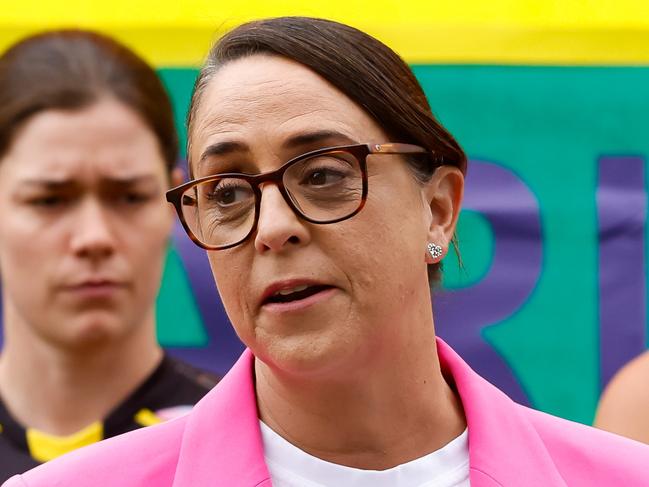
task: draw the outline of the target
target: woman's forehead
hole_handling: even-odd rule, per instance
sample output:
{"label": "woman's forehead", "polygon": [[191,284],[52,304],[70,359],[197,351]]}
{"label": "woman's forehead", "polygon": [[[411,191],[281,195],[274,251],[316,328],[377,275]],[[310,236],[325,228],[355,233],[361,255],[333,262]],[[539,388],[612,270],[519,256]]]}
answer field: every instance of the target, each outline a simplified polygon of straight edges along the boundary
{"label": "woman's forehead", "polygon": [[257,54],[231,61],[220,67],[212,77],[207,86],[203,102],[214,99],[226,100],[232,102],[250,102],[255,100],[258,96],[272,92],[277,95],[288,96],[294,96],[299,95],[315,99],[320,91],[327,95],[331,91],[337,91],[336,95],[343,95],[323,78],[307,67],[295,61],[279,56]]}
{"label": "woman's forehead", "polygon": [[[136,175],[165,173],[165,165],[155,136],[148,127],[127,109],[119,106],[114,107],[109,103],[99,103],[86,109],[75,111],[47,111],[34,115],[17,134],[8,152],[1,162],[5,175],[9,171],[19,177],[31,178],[35,175],[48,175],[55,178],[70,178],[92,173],[103,174],[112,177],[130,177]],[[117,108],[117,113],[110,110]]]}
{"label": "woman's forehead", "polygon": [[[257,55],[226,64],[209,82],[201,98],[192,134],[193,144],[197,150],[211,139],[223,135],[253,137],[263,134],[283,134],[287,137],[296,131],[313,130],[337,130],[351,137],[358,136],[373,128],[373,119],[349,98],[324,79],[309,69],[295,62],[279,57]],[[192,150],[192,158],[197,155]]]}

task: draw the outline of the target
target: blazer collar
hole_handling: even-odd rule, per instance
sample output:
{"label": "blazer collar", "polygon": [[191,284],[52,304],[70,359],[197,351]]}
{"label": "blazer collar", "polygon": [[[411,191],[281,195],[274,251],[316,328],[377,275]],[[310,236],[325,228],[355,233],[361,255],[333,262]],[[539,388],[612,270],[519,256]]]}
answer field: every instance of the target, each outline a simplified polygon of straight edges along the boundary
{"label": "blazer collar", "polygon": [[518,487],[522,485],[529,487],[543,487],[566,486],[565,481],[561,477],[541,438],[527,417],[525,408],[515,403],[501,391],[474,372],[444,341],[437,338],[437,348],[442,370],[448,382],[452,382],[461,399],[467,422],[469,438],[471,481],[472,486],[489,486]]}
{"label": "blazer collar", "polygon": [[252,487],[266,485],[270,486],[269,474],[264,460],[253,379],[254,356],[247,348],[236,363],[215,388],[196,404],[188,416],[182,441],[173,487],[205,486]]}
{"label": "blazer collar", "polygon": [[[252,487],[270,485],[269,474],[264,460],[253,379],[254,358],[250,350],[246,350],[220,383],[197,404],[188,416],[182,442],[173,487],[185,487],[199,485],[205,487],[217,486]],[[478,375],[444,342],[438,338],[437,347],[443,373],[459,394],[467,420],[469,437],[471,483],[472,487],[520,487],[557,487],[566,485],[556,468],[543,442],[525,414],[526,410]]]}

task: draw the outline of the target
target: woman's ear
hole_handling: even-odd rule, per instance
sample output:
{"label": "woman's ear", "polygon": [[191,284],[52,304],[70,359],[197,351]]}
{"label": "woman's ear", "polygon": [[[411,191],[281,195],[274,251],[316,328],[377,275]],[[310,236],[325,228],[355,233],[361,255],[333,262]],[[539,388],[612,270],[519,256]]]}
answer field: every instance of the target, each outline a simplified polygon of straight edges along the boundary
{"label": "woman's ear", "polygon": [[445,255],[452,240],[455,230],[460,211],[464,187],[464,176],[460,170],[453,166],[442,166],[437,168],[429,182],[425,184],[424,194],[430,209],[430,223],[428,231],[428,242],[441,246]]}

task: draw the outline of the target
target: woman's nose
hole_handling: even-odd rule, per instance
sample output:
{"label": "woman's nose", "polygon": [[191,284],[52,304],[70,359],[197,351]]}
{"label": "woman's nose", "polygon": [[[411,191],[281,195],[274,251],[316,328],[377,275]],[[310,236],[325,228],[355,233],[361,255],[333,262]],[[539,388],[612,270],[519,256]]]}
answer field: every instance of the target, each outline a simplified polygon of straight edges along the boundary
{"label": "woman's nose", "polygon": [[99,201],[89,200],[81,203],[79,211],[75,216],[74,229],[72,233],[71,242],[72,251],[78,256],[84,258],[88,258],[92,260],[99,260],[108,257],[113,254],[115,247],[115,239],[106,210]]}
{"label": "woman's nose", "polygon": [[263,187],[256,233],[255,238],[255,248],[260,252],[279,252],[291,247],[307,244],[310,239],[310,234],[305,221],[301,220],[286,201],[276,185],[270,184]]}

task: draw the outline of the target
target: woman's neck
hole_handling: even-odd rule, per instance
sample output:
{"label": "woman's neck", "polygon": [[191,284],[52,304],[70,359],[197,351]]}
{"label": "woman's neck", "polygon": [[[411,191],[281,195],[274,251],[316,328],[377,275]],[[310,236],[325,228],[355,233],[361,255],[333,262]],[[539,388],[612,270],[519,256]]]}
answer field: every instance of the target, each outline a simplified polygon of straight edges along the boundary
{"label": "woman's neck", "polygon": [[[152,311],[144,324],[126,338],[109,343],[98,344],[91,350],[77,350],[63,349],[36,337],[33,333],[15,332],[7,338],[0,360],[0,395],[5,405],[15,419],[25,426],[37,429],[50,434],[63,436],[73,434],[91,423],[103,419],[152,373],[162,359],[162,351],[155,339],[154,313]],[[17,323],[5,322],[5,333],[10,329],[17,330]]]}
{"label": "woman's neck", "polygon": [[435,345],[433,326],[428,340],[420,341],[405,353],[368,364],[367,370],[357,370],[341,376],[340,380],[328,380],[287,377],[256,360],[256,389],[261,419],[273,429],[299,448],[326,461],[363,469],[382,470],[407,462],[439,449],[461,434],[466,424],[460,401],[446,382],[442,374]]}

